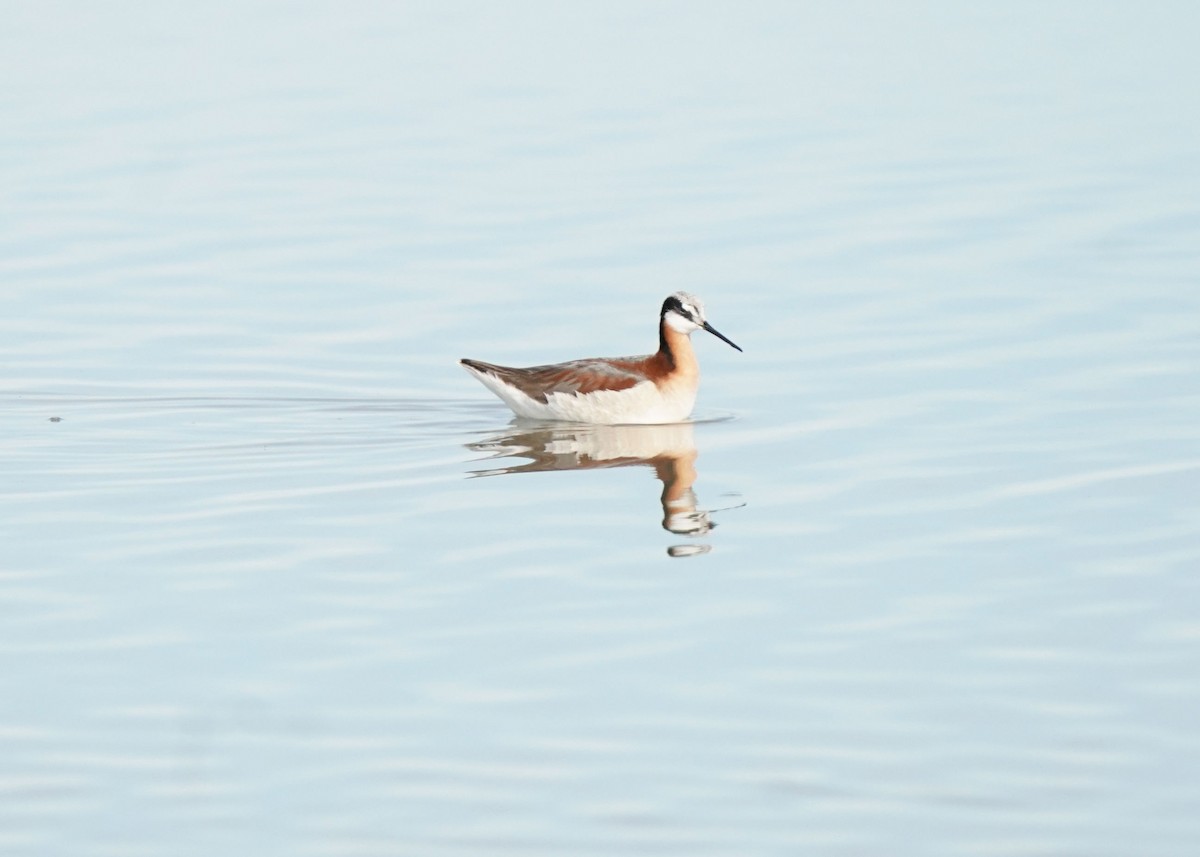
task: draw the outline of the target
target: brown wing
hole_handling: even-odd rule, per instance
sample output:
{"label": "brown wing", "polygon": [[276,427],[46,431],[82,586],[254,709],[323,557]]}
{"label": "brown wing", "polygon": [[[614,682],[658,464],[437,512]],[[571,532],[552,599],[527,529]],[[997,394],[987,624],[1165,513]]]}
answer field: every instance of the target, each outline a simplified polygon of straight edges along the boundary
{"label": "brown wing", "polygon": [[587,359],[558,364],[520,368],[501,366],[463,358],[462,363],[478,371],[493,375],[538,401],[545,403],[550,393],[584,394],[600,390],[624,390],[650,378],[646,371],[654,357],[602,359]]}

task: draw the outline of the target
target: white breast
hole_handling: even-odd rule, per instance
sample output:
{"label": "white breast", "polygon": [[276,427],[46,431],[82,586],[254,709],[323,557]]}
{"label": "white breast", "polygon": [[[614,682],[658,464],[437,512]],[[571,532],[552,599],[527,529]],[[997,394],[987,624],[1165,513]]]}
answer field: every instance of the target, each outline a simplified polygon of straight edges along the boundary
{"label": "white breast", "polygon": [[681,384],[669,385],[662,388],[649,381],[641,382],[630,388],[618,391],[600,390],[584,394],[550,393],[545,403],[535,400],[517,389],[504,384],[499,378],[482,373],[473,373],[519,416],[532,419],[566,421],[603,424],[659,424],[681,422],[690,415],[696,398],[696,388]]}

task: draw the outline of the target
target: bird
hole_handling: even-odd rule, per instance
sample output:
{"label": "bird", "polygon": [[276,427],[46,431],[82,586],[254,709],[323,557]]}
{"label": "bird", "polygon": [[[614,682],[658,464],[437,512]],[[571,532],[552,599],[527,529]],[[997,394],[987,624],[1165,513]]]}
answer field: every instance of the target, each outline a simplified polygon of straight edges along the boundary
{"label": "bird", "polygon": [[679,290],[664,299],[659,316],[659,345],[657,353],[645,356],[585,359],[521,368],[504,366],[464,358],[458,362],[498,397],[520,418],[599,424],[661,424],[683,422],[692,412],[699,384],[699,368],[689,334],[702,328],[741,352],[741,348],[706,321],[704,305],[695,295]]}

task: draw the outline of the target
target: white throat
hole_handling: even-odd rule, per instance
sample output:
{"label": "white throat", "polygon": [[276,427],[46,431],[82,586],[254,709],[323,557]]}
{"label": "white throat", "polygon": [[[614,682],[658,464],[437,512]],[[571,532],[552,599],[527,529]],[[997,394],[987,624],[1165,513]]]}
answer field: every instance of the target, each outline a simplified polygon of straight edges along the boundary
{"label": "white throat", "polygon": [[685,335],[689,335],[694,331],[699,329],[699,325],[673,311],[668,311],[664,317],[666,324],[674,331]]}

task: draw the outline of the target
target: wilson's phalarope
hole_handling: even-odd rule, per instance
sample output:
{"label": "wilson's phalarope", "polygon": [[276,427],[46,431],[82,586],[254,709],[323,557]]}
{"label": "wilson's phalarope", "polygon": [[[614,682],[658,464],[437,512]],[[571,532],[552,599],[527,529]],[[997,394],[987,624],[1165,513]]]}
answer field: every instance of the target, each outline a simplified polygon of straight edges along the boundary
{"label": "wilson's phalarope", "polygon": [[689,337],[694,330],[705,329],[741,352],[741,348],[710,325],[705,318],[703,302],[682,290],[666,298],[660,312],[658,353],[642,357],[596,358],[524,368],[505,367],[465,358],[459,362],[512,409],[517,416],[535,419],[607,424],[654,424],[682,422],[692,411],[699,383],[699,368]]}

